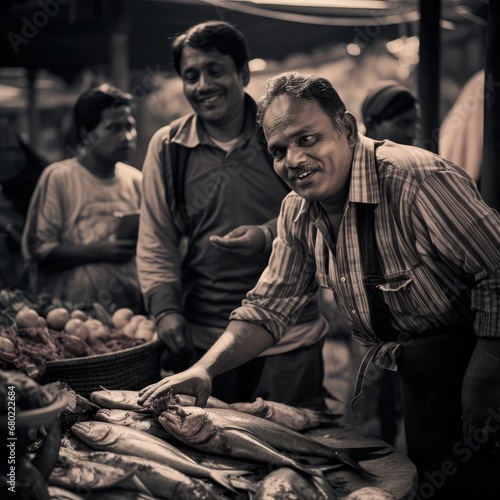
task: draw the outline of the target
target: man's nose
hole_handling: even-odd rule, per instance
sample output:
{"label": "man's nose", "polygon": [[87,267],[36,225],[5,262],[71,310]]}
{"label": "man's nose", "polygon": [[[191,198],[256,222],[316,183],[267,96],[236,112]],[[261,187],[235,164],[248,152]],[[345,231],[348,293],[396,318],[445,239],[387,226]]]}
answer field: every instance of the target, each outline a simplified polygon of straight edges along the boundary
{"label": "man's nose", "polygon": [[286,160],[286,164],[287,168],[293,169],[297,168],[306,161],[306,157],[302,149],[303,148],[291,147],[287,149]]}
{"label": "man's nose", "polygon": [[199,76],[198,83],[198,88],[200,89],[204,89],[208,87],[210,82],[210,77],[205,72],[201,72]]}

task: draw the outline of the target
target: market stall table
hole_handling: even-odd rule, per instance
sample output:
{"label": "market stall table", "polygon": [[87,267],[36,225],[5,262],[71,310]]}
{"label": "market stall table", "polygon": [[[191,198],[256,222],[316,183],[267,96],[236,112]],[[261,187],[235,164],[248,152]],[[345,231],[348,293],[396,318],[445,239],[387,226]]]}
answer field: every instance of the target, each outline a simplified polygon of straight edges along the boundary
{"label": "market stall table", "polygon": [[[326,473],[327,478],[343,483],[346,490],[353,491],[366,487],[377,487],[391,494],[398,500],[405,500],[413,497],[417,484],[417,472],[415,466],[406,455],[397,451],[378,459],[360,462],[365,469],[379,477],[375,478],[364,477],[353,471],[344,468]],[[394,450],[390,445],[375,437],[361,434],[353,427],[343,423],[334,426],[317,428],[304,433],[313,438],[339,448],[386,446],[390,449]]]}

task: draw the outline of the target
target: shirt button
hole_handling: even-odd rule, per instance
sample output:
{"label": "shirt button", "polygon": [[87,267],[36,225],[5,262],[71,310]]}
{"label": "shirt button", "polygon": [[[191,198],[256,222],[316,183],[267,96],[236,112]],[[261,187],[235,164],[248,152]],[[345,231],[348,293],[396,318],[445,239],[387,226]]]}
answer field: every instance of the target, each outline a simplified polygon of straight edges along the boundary
{"label": "shirt button", "polygon": [[346,282],[346,277],[342,276],[340,279],[341,282],[344,283]]}
{"label": "shirt button", "polygon": [[351,311],[353,315],[357,314],[357,311],[354,309],[352,310]]}

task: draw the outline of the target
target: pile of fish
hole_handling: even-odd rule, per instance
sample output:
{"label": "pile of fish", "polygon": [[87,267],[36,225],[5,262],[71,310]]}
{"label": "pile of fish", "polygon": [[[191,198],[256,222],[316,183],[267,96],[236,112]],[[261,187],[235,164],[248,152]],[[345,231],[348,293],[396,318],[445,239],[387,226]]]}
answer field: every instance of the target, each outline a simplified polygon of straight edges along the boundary
{"label": "pile of fish", "polygon": [[[359,461],[377,459],[391,452],[380,447],[336,448],[301,433],[280,423],[237,409],[238,405],[233,406],[211,397],[204,408],[194,406],[194,397],[170,394],[149,408],[137,405],[138,391],[109,391],[105,389],[92,393],[88,405],[95,413],[86,413],[89,419],[76,421],[62,439],[59,458],[48,479],[51,498],[76,500],[81,498],[102,499],[125,498],[146,499],[249,499],[253,500],[303,498],[315,500],[345,498],[349,493],[343,484],[327,478],[330,471],[345,467],[369,479],[374,476],[360,465]],[[278,410],[270,412],[294,428],[301,421],[310,428],[312,421],[320,425],[321,418],[313,412],[305,419],[303,410],[278,404]],[[296,413],[290,421],[283,417]],[[251,410],[251,405],[241,409]],[[330,421],[338,416],[330,415]],[[259,409],[264,404],[257,402]]]}

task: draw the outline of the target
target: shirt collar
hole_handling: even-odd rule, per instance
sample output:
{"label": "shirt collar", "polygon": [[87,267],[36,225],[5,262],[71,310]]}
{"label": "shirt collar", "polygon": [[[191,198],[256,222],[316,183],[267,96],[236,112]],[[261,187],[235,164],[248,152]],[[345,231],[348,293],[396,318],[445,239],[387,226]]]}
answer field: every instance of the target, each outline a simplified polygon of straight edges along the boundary
{"label": "shirt collar", "polygon": [[[378,182],[376,159],[375,150],[381,143],[368,138],[358,133],[358,139],[353,156],[351,178],[348,199],[348,203],[355,203],[378,204],[380,201],[380,192]],[[303,199],[298,214],[294,220],[295,223],[301,216],[307,213],[310,220],[314,220],[320,215],[320,205],[316,202],[311,202]]]}
{"label": "shirt collar", "polygon": [[[201,120],[194,111],[185,117],[171,141],[187,148],[194,148],[201,144],[204,145],[211,144],[210,139]],[[257,128],[256,118],[257,108],[255,101],[249,95],[245,93],[244,97],[245,117],[245,123],[240,142],[244,142],[255,136]]]}

